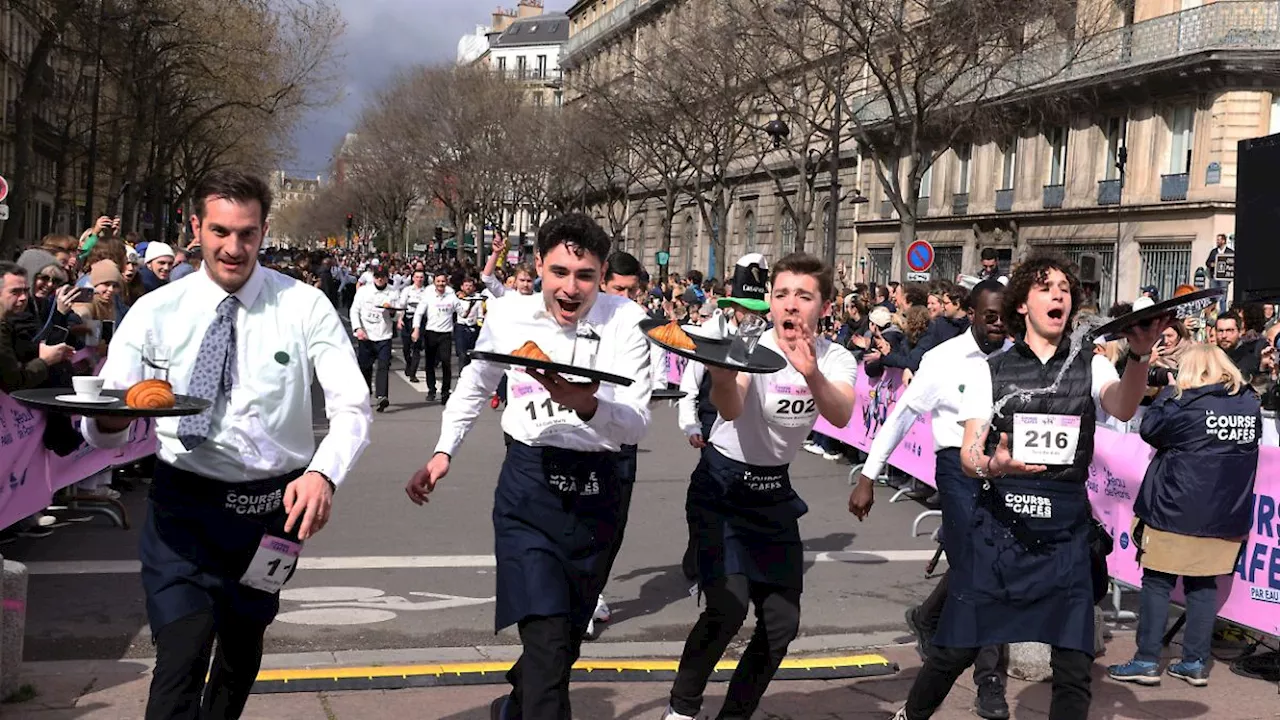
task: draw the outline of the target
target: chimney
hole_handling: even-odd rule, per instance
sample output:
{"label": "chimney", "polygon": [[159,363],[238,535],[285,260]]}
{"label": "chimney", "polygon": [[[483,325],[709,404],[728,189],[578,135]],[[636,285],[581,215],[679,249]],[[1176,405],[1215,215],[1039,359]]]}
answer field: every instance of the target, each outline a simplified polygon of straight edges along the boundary
{"label": "chimney", "polygon": [[521,19],[539,16],[543,11],[543,4],[542,0],[519,0],[518,7],[518,17]]}
{"label": "chimney", "polygon": [[516,17],[516,11],[499,7],[494,10],[492,15],[491,32],[496,34],[500,34],[508,28]]}

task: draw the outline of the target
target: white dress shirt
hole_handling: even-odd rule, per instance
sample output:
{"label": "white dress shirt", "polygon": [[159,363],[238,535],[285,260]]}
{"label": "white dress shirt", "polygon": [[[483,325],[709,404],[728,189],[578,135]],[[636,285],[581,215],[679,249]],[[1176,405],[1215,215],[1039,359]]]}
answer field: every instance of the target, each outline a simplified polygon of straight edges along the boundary
{"label": "white dress shirt", "polygon": [[[320,290],[258,265],[246,283],[235,295],[239,301],[235,319],[236,355],[232,386],[209,411],[212,415],[209,440],[188,452],[178,437],[179,417],[157,419],[158,459],[177,468],[223,482],[253,481],[278,476],[304,467],[323,474],[336,485],[343,483],[368,442],[372,418],[367,387],[338,314]],[[144,378],[143,345],[150,343],[169,349],[171,362],[168,378],[176,394],[188,394],[189,381],[204,337],[226,295],[202,268],[184,283],[171,283],[140,298],[115,332],[101,375],[106,389],[125,389]],[[320,381],[330,430],[317,449],[313,436],[312,379]],[[129,433],[100,433],[95,422],[85,418],[80,425],[85,438],[94,448],[117,448],[127,444]]]}
{"label": "white dress shirt", "polygon": [[870,478],[879,477],[889,457],[920,415],[931,412],[934,449],[959,448],[963,440],[963,425],[958,414],[965,386],[962,369],[975,362],[984,363],[991,356],[1007,350],[1011,343],[1007,341],[996,353],[987,354],[979,347],[971,329],[942,343],[925,353],[918,370],[873,439],[862,473]]}
{"label": "white dress shirt", "polygon": [[469,296],[476,299],[468,299],[458,298],[456,323],[462,325],[470,327],[478,327],[481,323],[484,313],[484,309],[485,303],[482,296],[478,295]]}
{"label": "white dress shirt", "polygon": [[506,295],[507,289],[503,283],[494,275],[486,275],[482,274],[481,279],[482,283],[492,296],[496,298]]}
{"label": "white dress shirt", "polygon": [[376,342],[391,339],[394,335],[396,310],[385,307],[385,305],[396,306],[400,294],[389,285],[380,290],[374,285],[365,285],[357,291],[350,310],[350,320],[353,332],[364,329],[368,340]]}
{"label": "white dress shirt", "polygon": [[[741,415],[733,421],[726,421],[721,415],[717,418],[707,441],[726,457],[755,466],[773,466],[790,465],[818,419],[818,410],[804,378],[787,360],[786,367],[773,374],[750,374]],[[818,371],[832,383],[845,384],[852,390],[856,381],[857,363],[849,351],[825,338],[817,338],[816,345]],[[778,345],[773,331],[766,331],[759,344],[785,357]]]}
{"label": "white dress shirt", "polygon": [[[652,385],[642,380],[625,387],[601,382],[597,395],[598,409],[590,421],[582,421],[575,412],[552,404],[545,388],[525,372],[478,359],[466,366],[442,415],[442,431],[435,451],[454,455],[505,373],[508,378],[508,403],[500,421],[504,432],[519,442],[535,447],[546,446],[591,452],[618,451],[622,445],[637,445],[646,433],[650,418],[648,406]],[[511,294],[492,301],[486,321],[477,340],[476,350],[509,354],[531,339],[555,362],[595,368],[626,377],[649,378],[649,344],[638,325],[646,316],[642,308],[628,299],[600,293],[578,328],[563,328],[546,309],[544,296]]]}
{"label": "white dress shirt", "polygon": [[400,290],[399,305],[405,309],[400,314],[401,318],[407,317],[411,319],[416,315],[416,311],[422,299],[430,289],[426,286],[416,287],[412,284]]}
{"label": "white dress shirt", "polygon": [[[679,389],[686,394],[677,403],[677,418],[680,429],[689,437],[702,434],[701,423],[698,418],[698,396],[700,387],[706,372],[705,365],[695,361],[689,361],[686,365],[679,384]],[[701,325],[698,334],[716,338],[736,334],[737,327],[732,314],[722,314],[718,312]],[[720,325],[722,316],[725,324]]]}
{"label": "white dress shirt", "polygon": [[[964,390],[958,412],[959,421],[964,422],[971,419],[989,420],[993,415],[994,396],[990,365],[984,361],[968,363],[958,374],[964,384]],[[1091,359],[1091,393],[1097,417],[1107,416],[1101,404],[1102,394],[1108,385],[1121,381],[1119,375],[1114,365],[1103,355],[1095,354]]]}
{"label": "white dress shirt", "polygon": [[414,327],[430,332],[440,332],[451,333],[454,325],[454,314],[458,306],[458,300],[453,290],[447,287],[443,293],[438,293],[432,285],[422,296],[414,317]]}

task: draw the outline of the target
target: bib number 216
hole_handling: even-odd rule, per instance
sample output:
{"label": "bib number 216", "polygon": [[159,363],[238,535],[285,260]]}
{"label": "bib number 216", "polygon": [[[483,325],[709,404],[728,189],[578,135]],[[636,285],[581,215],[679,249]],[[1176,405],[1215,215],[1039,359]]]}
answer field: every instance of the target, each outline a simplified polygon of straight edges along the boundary
{"label": "bib number 216", "polygon": [[1015,459],[1028,464],[1059,465],[1073,464],[1080,435],[1080,416],[1020,413],[1014,417],[1014,439],[1013,455]]}

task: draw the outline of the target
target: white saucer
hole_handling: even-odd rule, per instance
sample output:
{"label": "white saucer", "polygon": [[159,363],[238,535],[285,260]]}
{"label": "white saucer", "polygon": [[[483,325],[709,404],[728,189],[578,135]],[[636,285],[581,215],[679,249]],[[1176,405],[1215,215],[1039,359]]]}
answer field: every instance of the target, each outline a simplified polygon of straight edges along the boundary
{"label": "white saucer", "polygon": [[84,397],[74,394],[59,395],[54,399],[61,402],[79,404],[109,404],[119,402],[118,398],[106,396],[100,396],[97,398],[90,398]]}

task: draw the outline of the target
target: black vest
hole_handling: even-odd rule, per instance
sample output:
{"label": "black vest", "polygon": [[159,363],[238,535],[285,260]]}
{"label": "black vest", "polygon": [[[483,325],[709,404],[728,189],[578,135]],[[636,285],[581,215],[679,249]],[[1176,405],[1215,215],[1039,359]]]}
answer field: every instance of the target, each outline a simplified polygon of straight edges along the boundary
{"label": "black vest", "polygon": [[699,385],[697,399],[697,416],[700,423],[704,440],[709,438],[711,429],[718,415],[718,411],[711,401],[711,393],[712,383],[710,373],[705,371]]}
{"label": "black vest", "polygon": [[[1088,469],[1093,457],[1096,415],[1091,386],[1092,347],[1084,347],[1067,370],[1056,392],[1052,394],[1034,395],[1028,399],[1016,398],[1006,404],[999,415],[992,419],[992,431],[988,437],[986,454],[993,452],[1000,433],[1009,433],[1011,449],[1015,413],[1035,413],[1081,416],[1081,428],[1073,465],[1067,466],[1050,466],[1045,472],[1034,475],[1037,480],[1054,480],[1084,484],[1088,476]],[[1036,389],[1048,387],[1057,377],[1069,353],[1070,343],[1065,337],[1055,354],[1047,363],[1042,363],[1021,338],[1007,351],[988,359],[992,374],[993,401],[997,401],[1019,389]]]}

